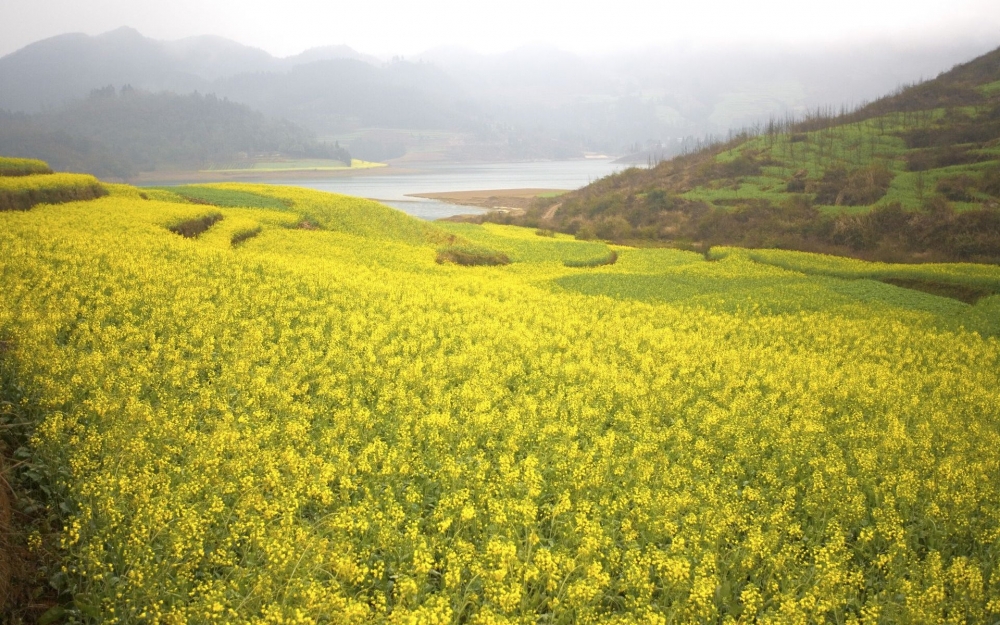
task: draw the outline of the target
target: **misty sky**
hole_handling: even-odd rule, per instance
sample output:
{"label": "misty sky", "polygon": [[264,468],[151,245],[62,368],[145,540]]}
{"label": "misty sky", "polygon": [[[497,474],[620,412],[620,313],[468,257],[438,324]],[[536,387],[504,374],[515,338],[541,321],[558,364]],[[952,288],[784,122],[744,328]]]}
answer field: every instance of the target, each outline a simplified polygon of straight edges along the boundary
{"label": "misty sky", "polygon": [[1000,0],[683,0],[476,0],[341,0],[160,0],[0,0],[0,56],[37,40],[66,32],[100,33],[128,25],[155,39],[174,39],[203,34],[219,35],[261,48],[282,57],[316,46],[344,43],[364,52],[384,55],[413,54],[435,46],[459,45],[490,53],[533,43],[544,43],[582,53],[681,43],[703,44],[848,42],[884,39],[900,45],[975,39],[996,46],[1000,40]]}

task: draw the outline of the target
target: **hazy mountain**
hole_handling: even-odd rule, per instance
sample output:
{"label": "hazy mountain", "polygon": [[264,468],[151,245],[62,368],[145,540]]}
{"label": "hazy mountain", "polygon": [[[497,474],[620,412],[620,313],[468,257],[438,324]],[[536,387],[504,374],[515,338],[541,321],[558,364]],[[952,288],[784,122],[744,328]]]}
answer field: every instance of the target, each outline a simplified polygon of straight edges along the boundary
{"label": "hazy mountain", "polygon": [[133,29],[123,28],[98,36],[71,34],[45,39],[0,59],[0,108],[30,113],[55,109],[86,96],[94,88],[131,86],[141,90],[212,93],[245,103],[274,116],[284,117],[327,134],[349,131],[360,126],[382,126],[408,128],[468,129],[474,107],[459,102],[462,88],[443,72],[428,64],[396,62],[376,67],[377,59],[359,53],[344,45],[315,48],[281,60],[263,51],[214,36],[195,37],[165,43],[145,37]]}
{"label": "hazy mountain", "polygon": [[27,112],[49,109],[86,96],[93,89],[111,85],[117,88],[126,85],[152,91],[166,90],[181,93],[213,91],[213,81],[240,74],[283,71],[315,61],[345,58],[376,62],[375,58],[363,55],[345,46],[318,48],[284,59],[275,58],[267,52],[216,36],[201,36],[172,41],[159,41],[149,38],[130,28],[121,28],[101,35],[65,34],[40,41],[0,58],[0,109]]}
{"label": "hazy mountain", "polygon": [[[829,45],[713,47],[672,46],[585,57],[539,44],[489,56],[458,48],[435,48],[406,61],[384,63],[345,46],[319,47],[285,59],[219,37],[205,36],[162,43],[125,27],[96,37],[74,34],[49,38],[0,58],[0,109],[31,112],[51,110],[107,85],[157,91],[213,93],[305,127],[324,136],[337,136],[370,147],[373,158],[429,148],[408,131],[437,130],[454,134],[432,150],[451,159],[508,159],[573,157],[588,151],[635,155],[641,162],[649,152],[668,156],[678,152],[691,138],[725,134],[729,129],[788,115],[800,116],[815,107],[858,104],[907,83],[932,76],[987,49],[981,42],[924,43],[919,47],[880,42],[841,48]],[[386,138],[385,129],[402,131]]]}
{"label": "hazy mountain", "polygon": [[431,65],[399,61],[379,67],[354,59],[340,59],[309,63],[292,67],[289,71],[243,74],[219,81],[212,86],[217,93],[252,106],[269,114],[285,117],[325,134],[348,132],[359,127],[379,126],[416,129],[427,128],[461,130],[474,122],[476,107],[463,99],[463,89],[445,73]]}
{"label": "hazy mountain", "polygon": [[381,65],[380,59],[371,55],[363,54],[346,45],[332,45],[309,49],[299,54],[282,59],[278,62],[285,67],[291,67],[319,61],[324,61],[340,59],[349,59],[363,61],[375,65]]}
{"label": "hazy mountain", "polygon": [[109,86],[56,111],[32,114],[0,113],[0,154],[43,159],[59,170],[83,171],[106,177],[127,178],[139,172],[166,169],[197,169],[207,165],[249,160],[256,156],[283,156],[338,159],[349,164],[351,156],[340,147],[317,142],[312,133],[288,121],[268,117],[244,105],[218,98],[214,95],[151,93],[125,88],[118,92]]}
{"label": "hazy mountain", "polygon": [[668,144],[663,151],[675,152],[684,137],[725,134],[729,129],[788,115],[800,116],[817,107],[855,105],[903,85],[927,78],[988,50],[982,42],[961,42],[953,44],[928,43],[920,47],[884,43],[847,47],[824,45],[793,47],[754,46],[701,48],[689,46],[662,47],[597,56],[576,55],[546,46],[531,46],[500,54],[484,55],[453,47],[436,48],[417,56],[443,69],[478,98],[487,114],[519,127],[543,127],[556,134],[572,134],[586,138],[589,148],[614,152],[656,144]]}
{"label": "hazy mountain", "polygon": [[177,71],[209,81],[241,73],[263,71],[278,68],[281,64],[281,60],[275,58],[263,50],[251,47],[217,36],[206,35],[165,42],[158,42],[142,37],[147,42],[151,42],[162,50],[167,61],[174,63]]}
{"label": "hazy mountain", "polygon": [[168,89],[183,92],[204,89],[208,82],[197,74],[195,68],[210,69],[213,57],[227,64],[234,62],[231,54],[209,55],[204,61],[200,60],[210,42],[206,39],[190,40],[169,45],[146,38],[133,29],[123,28],[95,37],[79,34],[67,34],[37,42],[0,59],[0,107],[16,111],[33,112],[59,106],[70,100],[83,97],[92,89],[111,84],[118,86],[129,84],[153,90]]}

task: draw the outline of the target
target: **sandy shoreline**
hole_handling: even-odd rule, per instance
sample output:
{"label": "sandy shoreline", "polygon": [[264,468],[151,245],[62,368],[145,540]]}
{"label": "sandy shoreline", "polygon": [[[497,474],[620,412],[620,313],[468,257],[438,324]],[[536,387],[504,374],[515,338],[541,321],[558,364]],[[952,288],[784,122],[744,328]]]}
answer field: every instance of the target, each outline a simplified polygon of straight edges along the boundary
{"label": "sandy shoreline", "polygon": [[521,188],[520,189],[481,190],[412,194],[408,194],[409,197],[416,197],[435,200],[447,203],[465,206],[471,206],[494,210],[523,210],[529,208],[535,199],[541,197],[553,197],[569,191],[564,189]]}

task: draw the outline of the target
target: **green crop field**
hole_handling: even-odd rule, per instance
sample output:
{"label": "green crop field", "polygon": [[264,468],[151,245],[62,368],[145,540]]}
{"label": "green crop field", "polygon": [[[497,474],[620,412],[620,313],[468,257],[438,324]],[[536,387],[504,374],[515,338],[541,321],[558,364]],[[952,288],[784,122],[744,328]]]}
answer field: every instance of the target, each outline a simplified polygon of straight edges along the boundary
{"label": "green crop field", "polygon": [[237,207],[283,209],[288,208],[290,204],[270,196],[251,192],[204,185],[183,185],[170,187],[151,187],[144,192],[153,199],[178,200],[224,207]]}
{"label": "green crop field", "polygon": [[[892,265],[797,252],[719,248],[705,255],[672,249],[640,249],[511,226],[422,222],[372,201],[287,187],[227,184],[153,190],[106,184],[110,196],[0,213],[0,446],[16,524],[0,563],[16,571],[8,620],[78,623],[993,623],[1000,611],[1000,267],[971,264]],[[949,286],[975,292],[974,302],[892,284]]]}

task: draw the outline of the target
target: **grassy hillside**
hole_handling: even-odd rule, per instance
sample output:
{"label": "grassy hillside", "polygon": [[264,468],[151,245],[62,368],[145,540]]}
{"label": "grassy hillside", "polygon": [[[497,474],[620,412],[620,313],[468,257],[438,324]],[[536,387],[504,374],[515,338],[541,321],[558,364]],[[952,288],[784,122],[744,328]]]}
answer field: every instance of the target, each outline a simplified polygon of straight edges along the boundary
{"label": "grassy hillside", "polygon": [[[719,249],[713,261],[687,251],[613,246],[516,226],[423,223],[375,202],[286,187],[218,185],[149,190],[108,184],[108,197],[0,214],[0,461],[15,496],[0,488],[0,509],[12,509],[13,533],[0,533],[0,585],[12,578],[14,592],[3,616],[12,622],[481,623],[546,622],[991,622],[1000,616],[1000,407],[1000,268],[984,265],[879,265],[802,253]],[[984,290],[974,304],[883,282],[900,276]],[[462,266],[437,259],[455,245],[490,250],[511,260],[503,266]],[[571,267],[610,256],[615,264]]]}
{"label": "grassy hillside", "polygon": [[541,202],[524,216],[493,215],[493,219],[536,227],[550,227],[585,238],[662,241],[702,249],[721,244],[828,251],[862,257],[907,260],[972,260],[1000,263],[1000,49],[926,82],[839,116],[818,113],[796,124],[773,123],[741,133],[729,142],[662,163],[648,170],[632,169],[603,179],[575,193]]}

